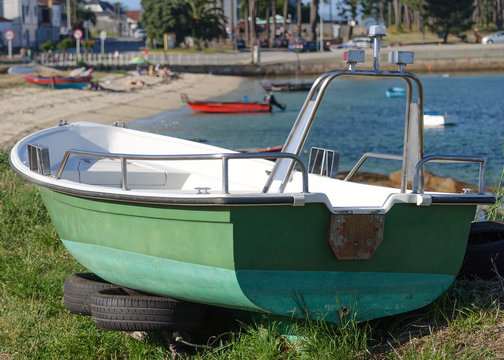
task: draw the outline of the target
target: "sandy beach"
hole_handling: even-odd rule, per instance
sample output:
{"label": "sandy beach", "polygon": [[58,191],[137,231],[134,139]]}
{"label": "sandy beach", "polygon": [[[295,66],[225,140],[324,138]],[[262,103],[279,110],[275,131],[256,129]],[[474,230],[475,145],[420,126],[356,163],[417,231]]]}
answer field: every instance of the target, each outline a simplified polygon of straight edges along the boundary
{"label": "sandy beach", "polygon": [[[18,140],[29,133],[56,125],[62,120],[70,122],[87,121],[113,125],[115,121],[127,123],[139,119],[177,108],[183,105],[180,97],[180,93],[186,93],[190,99],[202,100],[222,95],[237,90],[245,79],[241,77],[183,73],[178,80],[164,80],[159,78],[147,76],[134,77],[121,74],[109,74],[99,80],[103,87],[112,91],[77,90],[73,89],[54,90],[33,86],[14,87],[2,90],[0,94],[0,148],[7,148],[11,146]],[[128,85],[133,79],[139,79],[144,82],[145,86]]]}

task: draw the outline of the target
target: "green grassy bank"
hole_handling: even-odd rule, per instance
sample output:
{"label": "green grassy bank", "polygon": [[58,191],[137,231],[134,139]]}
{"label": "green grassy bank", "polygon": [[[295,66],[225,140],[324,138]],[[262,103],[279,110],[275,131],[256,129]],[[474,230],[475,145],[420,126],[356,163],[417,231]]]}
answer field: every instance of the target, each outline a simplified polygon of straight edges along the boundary
{"label": "green grassy bank", "polygon": [[[10,169],[7,152],[1,151],[0,159],[0,359],[165,359],[173,357],[174,349],[167,348],[160,334],[151,334],[141,341],[135,340],[126,333],[98,330],[90,318],[71,314],[63,306],[62,284],[66,276],[74,272],[85,271],[63,247],[56,234],[39,196],[34,187],[23,180]],[[415,312],[359,324],[351,321],[341,328],[331,328],[326,325],[312,322],[298,324],[292,331],[298,340],[290,342],[283,336],[275,323],[263,326],[242,325],[240,330],[199,342],[204,346],[183,354],[180,358],[209,359],[495,359],[504,357],[504,314],[500,308],[504,305],[504,278],[497,276],[492,281],[460,280],[444,295],[433,304]]]}

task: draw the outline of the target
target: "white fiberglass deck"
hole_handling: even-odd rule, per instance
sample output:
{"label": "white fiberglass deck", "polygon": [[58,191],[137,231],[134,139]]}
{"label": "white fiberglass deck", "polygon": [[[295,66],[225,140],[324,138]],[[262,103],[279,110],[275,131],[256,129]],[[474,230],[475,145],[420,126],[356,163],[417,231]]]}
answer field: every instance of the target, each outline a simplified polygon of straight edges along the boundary
{"label": "white fiberglass deck", "polygon": [[[209,188],[202,191],[214,196],[222,195],[222,160],[128,160],[128,190],[121,190],[122,178],[120,160],[106,158],[102,159],[79,155],[71,155],[60,179],[39,175],[45,182],[58,182],[59,186],[65,186],[97,191],[101,193],[127,191],[142,196],[173,197],[190,195],[204,197],[209,194],[199,194],[197,188]],[[175,155],[231,153],[230,150],[184,140],[121,128],[85,123],[79,123],[46,130],[23,139],[16,147],[20,162],[28,166],[26,145],[29,143],[48,146],[51,165],[51,172],[53,176],[59,167],[66,151],[70,149],[93,152],[145,155]],[[399,194],[399,189],[374,186],[343,181],[309,173],[309,195],[305,196],[305,202],[316,201],[325,202],[329,208],[346,208],[350,207],[375,208],[383,207],[392,194]],[[234,194],[254,196],[268,196],[261,193],[274,163],[263,159],[230,159],[229,164],[229,193]],[[302,177],[300,172],[295,172],[284,193],[302,193]]]}

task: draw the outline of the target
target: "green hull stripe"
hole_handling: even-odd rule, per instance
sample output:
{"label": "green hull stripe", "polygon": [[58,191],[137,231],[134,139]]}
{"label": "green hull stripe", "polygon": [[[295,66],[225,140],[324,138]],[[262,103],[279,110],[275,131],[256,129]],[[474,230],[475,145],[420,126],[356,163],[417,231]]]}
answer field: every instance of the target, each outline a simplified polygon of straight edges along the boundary
{"label": "green hull stripe", "polygon": [[388,273],[305,271],[237,271],[237,276],[241,287],[248,298],[259,307],[275,314],[288,316],[303,317],[303,311],[307,310],[312,318],[323,318],[327,321],[339,323],[340,319],[340,310],[345,307],[350,308],[350,313],[358,321],[362,321],[392,315],[417,309],[430,303],[442,294],[454,281],[454,276],[446,275],[426,274]]}
{"label": "green hull stripe", "polygon": [[201,302],[213,305],[255,311],[264,311],[283,316],[303,317],[305,308],[312,318],[323,318],[327,321],[338,323],[340,319],[339,311],[344,307],[348,307],[357,320],[361,321],[396,314],[417,309],[430,303],[449,287],[454,280],[454,276],[421,274],[296,271],[234,271],[165,259],[99,246],[63,240],[65,246],[79,262],[92,271],[111,282],[147,292],[195,302]]}
{"label": "green hull stripe", "polygon": [[[234,271],[233,244],[233,225],[228,222],[221,222],[216,220],[229,221],[229,210],[195,209],[186,207],[179,209],[151,207],[140,204],[120,204],[104,201],[92,200],[68,196],[40,188],[41,194],[60,238],[85,244],[90,244],[162,258],[171,259],[185,263],[197,263],[204,266],[217,267]],[[202,216],[206,214],[207,220]]]}
{"label": "green hull stripe", "polygon": [[209,304],[219,306],[229,306],[234,308],[261,311],[261,309],[256,306],[245,297],[239,285],[234,271],[225,269],[182,262],[89,244],[85,244],[77,242],[62,240],[65,246],[76,260],[88,269],[103,278],[112,283],[155,294],[174,297],[178,299]]}

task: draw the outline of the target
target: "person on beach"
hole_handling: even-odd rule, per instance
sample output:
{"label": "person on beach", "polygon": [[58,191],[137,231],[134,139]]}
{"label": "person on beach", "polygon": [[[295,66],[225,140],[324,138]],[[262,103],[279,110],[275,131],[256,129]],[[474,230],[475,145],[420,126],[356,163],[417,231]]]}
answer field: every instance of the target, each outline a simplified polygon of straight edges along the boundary
{"label": "person on beach", "polygon": [[21,47],[20,52],[20,56],[21,54],[23,64],[26,64],[26,49],[23,47]]}
{"label": "person on beach", "polygon": [[475,27],[474,31],[475,41],[477,43],[479,43],[481,40],[481,35],[479,31],[478,27]]}

